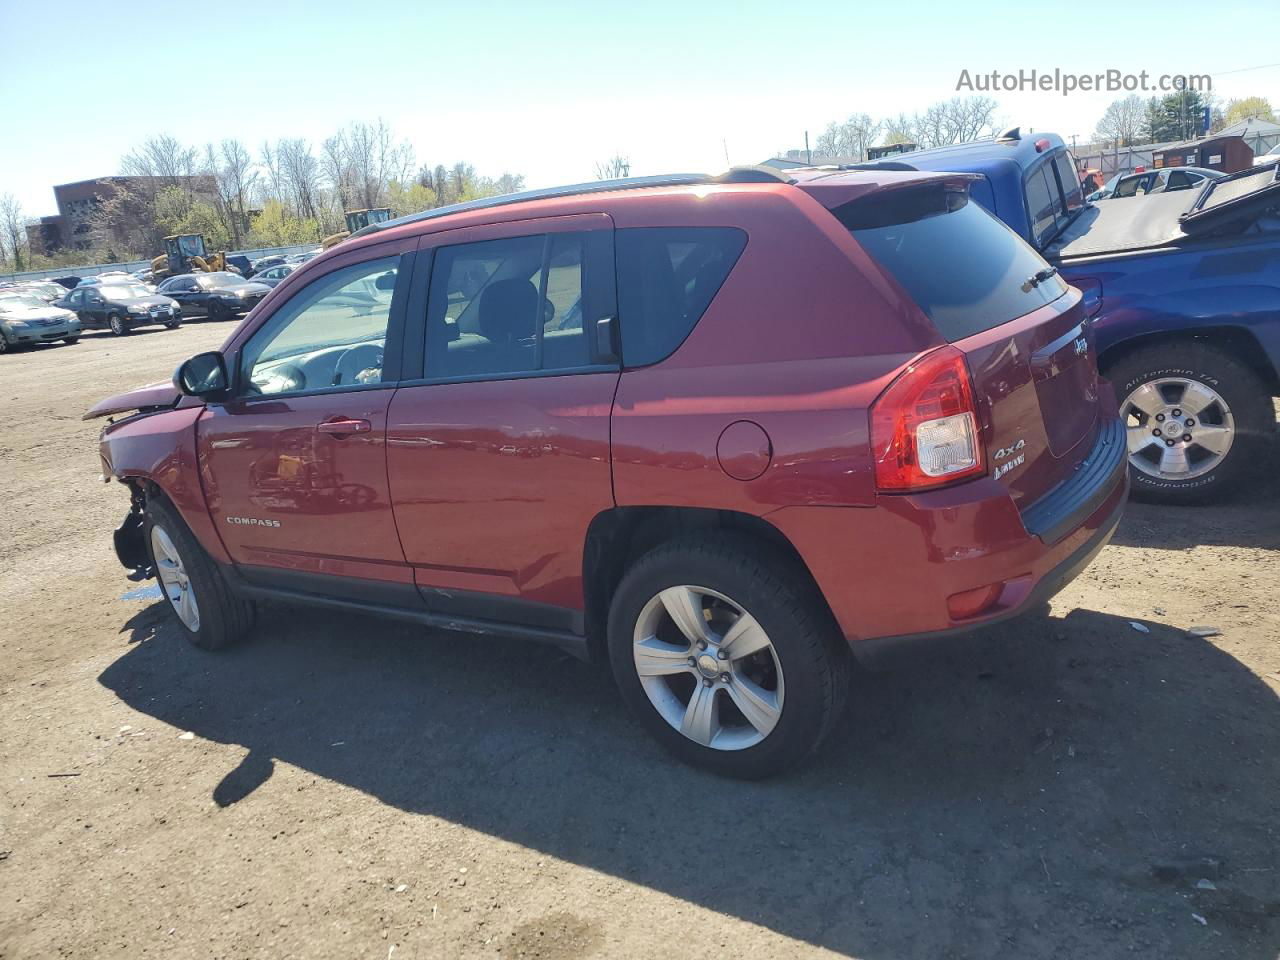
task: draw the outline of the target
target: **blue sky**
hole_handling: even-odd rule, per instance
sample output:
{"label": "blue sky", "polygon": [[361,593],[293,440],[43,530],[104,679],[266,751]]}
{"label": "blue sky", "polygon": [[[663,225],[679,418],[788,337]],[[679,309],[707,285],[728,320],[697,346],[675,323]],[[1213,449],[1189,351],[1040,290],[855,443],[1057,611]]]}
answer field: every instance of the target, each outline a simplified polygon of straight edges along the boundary
{"label": "blue sky", "polygon": [[[1280,107],[1280,6],[1272,2],[1147,3],[1136,20],[1118,3],[841,3],[557,2],[271,2],[194,6],[163,19],[156,6],[0,0],[0,98],[4,134],[0,142],[0,192],[17,194],[29,216],[55,212],[50,185],[117,172],[119,157],[150,135],[167,132],[196,145],[235,136],[255,149],[265,138],[306,137],[317,143],[348,121],[383,118],[414,145],[420,163],[470,161],[484,174],[525,173],[530,187],[591,179],[594,162],[619,151],[631,156],[634,174],[719,168],[763,159],[855,111],[888,116],[953,96],[960,71],[1105,70],[1211,73],[1219,96],[1266,95]],[[999,115],[1009,123],[1086,138],[1114,93],[1001,93]]]}

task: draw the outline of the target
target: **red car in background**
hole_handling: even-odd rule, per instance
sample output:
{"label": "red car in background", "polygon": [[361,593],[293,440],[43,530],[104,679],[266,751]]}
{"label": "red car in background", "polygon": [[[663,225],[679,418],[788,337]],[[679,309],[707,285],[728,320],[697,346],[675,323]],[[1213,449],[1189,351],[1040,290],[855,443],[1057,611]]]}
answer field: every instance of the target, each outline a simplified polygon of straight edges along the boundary
{"label": "red car in background", "polygon": [[174,383],[105,401],[87,415],[138,411],[103,430],[103,473],[131,489],[133,509],[115,539],[122,562],[142,576],[156,574],[186,636],[201,648],[224,647],[251,629],[255,600],[268,598],[393,616],[448,629],[526,637],[610,661],[621,695],[653,734],[683,759],[732,776],[768,776],[813,753],[840,712],[850,655],[912,636],[962,632],[1025,611],[1058,591],[1101,549],[1118,523],[1128,486],[1124,434],[1109,385],[1099,379],[1082,299],[1025,242],[968,197],[968,176],[880,171],[799,171],[792,181],[749,169],[719,177],[679,176],[608,182],[473,202],[372,226],[292,273],[258,304],[219,351],[187,360]]}

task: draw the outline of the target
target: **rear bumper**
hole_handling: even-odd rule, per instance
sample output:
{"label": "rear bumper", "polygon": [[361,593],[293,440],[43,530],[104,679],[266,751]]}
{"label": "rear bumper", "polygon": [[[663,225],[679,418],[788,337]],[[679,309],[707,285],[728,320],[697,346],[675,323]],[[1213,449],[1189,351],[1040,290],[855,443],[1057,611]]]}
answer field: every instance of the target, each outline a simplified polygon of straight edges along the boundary
{"label": "rear bumper", "polygon": [[[956,634],[1013,617],[1047,600],[1078,575],[1110,538],[1120,520],[1128,491],[1128,468],[1122,424],[1114,418],[1103,423],[1095,446],[1069,479],[1021,513],[1003,483],[989,477],[952,488],[911,496],[881,497],[874,509],[806,507],[785,508],[768,517],[789,538],[815,577],[848,641],[858,653],[911,637]],[[977,616],[954,619],[948,609],[950,596],[997,586],[996,599]]]}

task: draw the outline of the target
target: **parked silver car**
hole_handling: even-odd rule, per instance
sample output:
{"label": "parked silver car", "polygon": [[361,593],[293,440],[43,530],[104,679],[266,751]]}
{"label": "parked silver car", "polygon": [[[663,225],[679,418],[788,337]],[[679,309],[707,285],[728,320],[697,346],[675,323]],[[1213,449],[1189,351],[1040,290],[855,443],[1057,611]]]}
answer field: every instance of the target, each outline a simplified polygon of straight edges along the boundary
{"label": "parked silver car", "polygon": [[53,306],[31,294],[16,294],[0,291],[0,354],[22,347],[44,342],[63,341],[69,344],[77,341],[81,334],[80,321],[73,312]]}

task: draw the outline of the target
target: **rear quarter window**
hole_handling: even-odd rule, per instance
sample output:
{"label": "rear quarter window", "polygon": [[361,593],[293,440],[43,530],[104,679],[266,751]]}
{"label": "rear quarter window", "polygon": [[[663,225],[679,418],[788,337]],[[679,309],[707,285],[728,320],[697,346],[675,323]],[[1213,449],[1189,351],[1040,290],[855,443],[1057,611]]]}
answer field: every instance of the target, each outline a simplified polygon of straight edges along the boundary
{"label": "rear quarter window", "polygon": [[836,209],[835,214],[874,261],[898,282],[948,341],[958,341],[1036,310],[1065,293],[1068,285],[1056,274],[1032,285],[1029,279],[1049,267],[1045,260],[1017,234],[961,191],[932,185],[921,189],[886,191]]}
{"label": "rear quarter window", "polygon": [[615,233],[617,292],[623,360],[627,368],[660,362],[676,350],[693,329],[725,281],[746,245],[748,235],[736,228],[704,227],[678,227],[670,228],[626,228]]}

